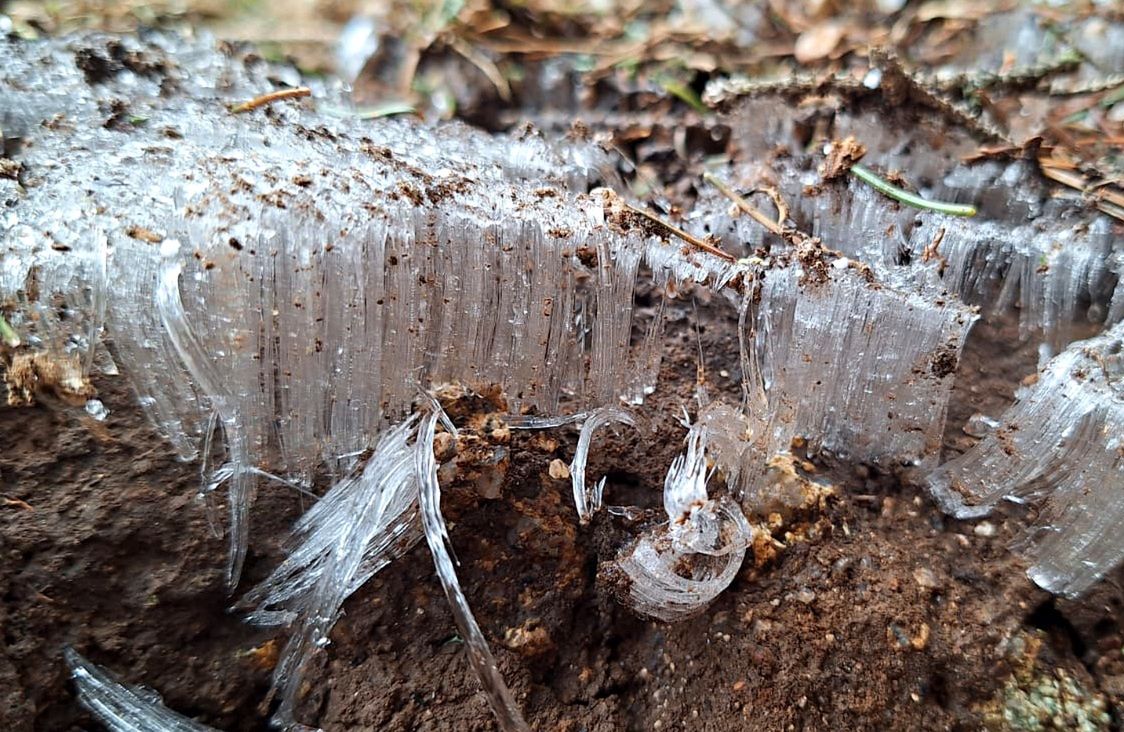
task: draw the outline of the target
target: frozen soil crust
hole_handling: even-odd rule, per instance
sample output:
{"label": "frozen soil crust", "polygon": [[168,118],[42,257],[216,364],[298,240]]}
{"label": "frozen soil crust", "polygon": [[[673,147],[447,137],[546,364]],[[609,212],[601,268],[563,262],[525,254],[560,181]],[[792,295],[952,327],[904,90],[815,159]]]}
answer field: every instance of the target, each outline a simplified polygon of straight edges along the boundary
{"label": "frozen soil crust", "polygon": [[[507,679],[534,729],[588,730],[649,729],[977,729],[1001,696],[1001,686],[1020,664],[1018,636],[1043,631],[1040,662],[1104,693],[1120,708],[1120,576],[1105,581],[1080,603],[1053,600],[1026,580],[1023,565],[1005,548],[1021,522],[993,516],[994,533],[944,518],[920,489],[863,467],[820,465],[841,489],[822,515],[810,516],[805,540],[791,542],[775,561],[756,569],[750,556],[734,584],[703,614],[674,626],[639,620],[618,604],[597,574],[598,563],[613,557],[624,536],[619,519],[601,513],[590,528],[576,525],[568,483],[548,477],[549,461],[571,457],[577,435],[565,429],[515,435],[512,465],[499,500],[484,500],[466,491],[449,491],[444,501],[464,588]],[[4,500],[0,515],[3,652],[0,656],[0,727],[15,730],[61,730],[97,727],[73,700],[60,650],[67,643],[129,682],[150,685],[176,710],[225,730],[265,730],[272,636],[239,622],[221,585],[225,543],[211,533],[197,494],[198,467],[177,462],[141,414],[121,377],[96,384],[111,414],[103,424],[61,404],[0,410],[0,431],[9,436],[0,463]],[[328,647],[309,672],[300,716],[327,729],[494,729],[493,717],[469,666],[425,548],[421,544],[350,597]],[[640,432],[599,433],[588,474],[608,474],[607,502],[656,507],[666,468],[680,450],[684,431],[674,417],[693,400],[700,340],[709,392],[738,394],[736,321],[685,308],[668,329],[659,389],[639,411]],[[259,580],[277,563],[288,527],[302,509],[301,497],[285,488],[262,487],[243,588]],[[977,337],[966,352],[958,390],[1002,405],[984,368],[1003,341]],[[1006,331],[982,326],[979,337]]]}

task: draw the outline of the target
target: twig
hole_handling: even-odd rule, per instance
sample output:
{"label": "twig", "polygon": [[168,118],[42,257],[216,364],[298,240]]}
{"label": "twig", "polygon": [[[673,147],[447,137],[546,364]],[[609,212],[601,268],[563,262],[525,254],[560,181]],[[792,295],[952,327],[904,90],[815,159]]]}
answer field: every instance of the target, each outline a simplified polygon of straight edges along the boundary
{"label": "twig", "polygon": [[1039,170],[1045,177],[1068,187],[1091,199],[1098,210],[1118,220],[1124,221],[1124,195],[1108,186],[1114,185],[1113,181],[1106,181],[1102,184],[1090,185],[1085,176],[1076,171],[1064,166],[1065,162],[1054,158],[1038,158]]}
{"label": "twig", "polygon": [[624,207],[632,213],[640,216],[652,223],[666,230],[670,233],[697,248],[730,262],[737,262],[736,257],[706,242],[642,209],[633,206],[622,201]]}
{"label": "twig", "polygon": [[15,348],[21,345],[22,341],[18,334],[10,325],[4,317],[0,314],[0,337],[6,346]]}
{"label": "twig", "polygon": [[854,163],[849,170],[852,174],[878,191],[891,198],[902,203],[916,208],[935,211],[949,215],[968,217],[976,216],[977,211],[975,206],[927,200],[917,195],[893,185],[859,163]]}
{"label": "twig", "polygon": [[[644,210],[631,205],[610,189],[601,189],[605,204],[607,218],[611,213],[617,220],[617,225],[628,221],[628,217],[621,216],[622,212],[626,212],[632,217],[639,217],[695,247],[729,262],[737,262],[736,258],[711,244],[696,237]],[[636,224],[630,222],[624,225],[626,229]]]}
{"label": "twig", "polygon": [[776,221],[779,227],[785,228],[784,223],[789,217],[789,208],[780,192],[776,187],[769,185],[761,185],[755,190],[765,193],[773,202],[778,211]]}
{"label": "twig", "polygon": [[[778,236],[783,236],[783,229],[780,223],[772,220],[762,212],[748,202],[710,172],[704,172],[704,179],[713,185],[724,195],[728,198],[742,211],[754,219],[772,233]],[[779,217],[783,217],[784,211],[779,209],[778,213]],[[778,203],[778,210],[782,205]]]}
{"label": "twig", "polygon": [[485,55],[478,51],[462,39],[454,35],[448,41],[450,48],[478,68],[494,86],[502,100],[510,101],[512,97],[512,91],[509,82],[493,61]]}
{"label": "twig", "polygon": [[3,496],[2,498],[4,506],[12,506],[20,508],[27,511],[34,511],[34,508],[24,500],[7,496]]}
{"label": "twig", "polygon": [[231,108],[231,113],[238,114],[247,112],[272,103],[281,100],[302,98],[311,96],[311,89],[307,87],[298,87],[296,88],[280,90],[264,94],[246,102],[237,105]]}

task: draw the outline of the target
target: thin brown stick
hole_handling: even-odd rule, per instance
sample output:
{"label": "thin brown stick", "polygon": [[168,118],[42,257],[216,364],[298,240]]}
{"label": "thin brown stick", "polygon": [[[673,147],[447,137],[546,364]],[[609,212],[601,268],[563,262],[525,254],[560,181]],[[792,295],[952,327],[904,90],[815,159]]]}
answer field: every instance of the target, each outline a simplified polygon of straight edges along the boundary
{"label": "thin brown stick", "polygon": [[771,198],[778,212],[776,222],[783,231],[784,227],[784,222],[789,218],[789,208],[779,190],[772,186],[760,186],[757,190],[766,194]]}
{"label": "thin brown stick", "polygon": [[479,69],[494,86],[503,101],[510,101],[512,97],[512,91],[508,80],[493,61],[464,40],[454,35],[449,38],[449,46],[456,52]]}
{"label": "thin brown stick", "polygon": [[34,511],[34,508],[27,502],[21,499],[3,496],[2,499],[4,505],[18,507],[27,511]]}
{"label": "thin brown stick", "polygon": [[686,242],[699,249],[730,262],[737,262],[736,257],[696,237],[642,209],[633,206],[621,200],[624,208],[636,215],[640,216]]}
{"label": "thin brown stick", "polygon": [[280,90],[264,94],[246,102],[237,105],[231,108],[232,113],[238,114],[250,111],[277,101],[302,98],[311,96],[311,89],[307,87],[299,87],[290,89]]}
{"label": "thin brown stick", "polygon": [[1107,188],[1098,189],[1094,186],[1090,186],[1086,178],[1079,173],[1049,163],[1054,159],[1039,159],[1039,169],[1044,176],[1092,198],[1096,208],[1102,212],[1124,222],[1124,195]]}
{"label": "thin brown stick", "polygon": [[[724,195],[728,198],[742,211],[754,219],[772,233],[778,236],[784,236],[784,231],[780,223],[774,221],[739,195],[735,191],[709,172],[704,172],[704,179],[711,183]],[[778,201],[779,215],[786,213]]]}

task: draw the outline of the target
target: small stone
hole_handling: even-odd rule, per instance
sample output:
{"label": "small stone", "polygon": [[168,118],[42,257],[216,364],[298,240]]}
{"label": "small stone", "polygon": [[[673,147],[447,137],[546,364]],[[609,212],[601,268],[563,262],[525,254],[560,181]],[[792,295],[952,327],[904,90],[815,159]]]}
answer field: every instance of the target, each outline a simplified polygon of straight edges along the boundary
{"label": "small stone", "polygon": [[931,631],[930,627],[927,623],[922,623],[917,634],[910,638],[910,645],[916,650],[922,650],[926,648],[929,642]]}
{"label": "small stone", "polygon": [[811,604],[815,599],[815,592],[808,588],[803,588],[795,594],[795,599],[805,605]]}
{"label": "small stone", "polygon": [[990,522],[985,521],[976,525],[973,529],[974,534],[981,537],[987,538],[995,536],[997,532],[997,527]]}
{"label": "small stone", "polygon": [[923,588],[932,590],[941,587],[941,582],[935,573],[930,569],[926,567],[919,567],[913,571],[913,576],[918,585]]}
{"label": "small stone", "polygon": [[564,480],[569,479],[570,475],[569,467],[560,459],[553,459],[549,465],[548,472],[551,478],[557,480]]}
{"label": "small stone", "polygon": [[808,29],[801,34],[795,43],[794,56],[799,63],[808,63],[828,57],[836,48],[843,39],[846,32],[843,25],[832,22],[826,22]]}
{"label": "small stone", "polygon": [[522,655],[530,657],[542,655],[554,649],[554,643],[546,630],[536,618],[527,621],[520,626],[506,629],[504,640],[504,645]]}

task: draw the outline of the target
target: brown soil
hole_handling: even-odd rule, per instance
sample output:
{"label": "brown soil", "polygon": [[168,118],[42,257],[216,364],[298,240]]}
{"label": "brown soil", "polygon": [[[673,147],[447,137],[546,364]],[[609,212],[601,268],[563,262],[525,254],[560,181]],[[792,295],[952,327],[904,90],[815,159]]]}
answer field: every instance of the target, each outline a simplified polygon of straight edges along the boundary
{"label": "brown soil", "polygon": [[[1005,548],[1022,521],[1014,514],[991,517],[994,536],[942,516],[922,492],[874,469],[819,462],[841,489],[813,530],[759,570],[748,560],[739,578],[704,614],[673,626],[639,620],[618,604],[597,576],[598,562],[613,558],[625,535],[620,520],[601,515],[590,527],[578,527],[567,482],[548,477],[551,459],[570,460],[577,436],[566,428],[549,433],[558,446],[531,433],[515,433],[512,467],[499,500],[452,497],[446,505],[464,590],[532,727],[540,730],[976,729],[1015,665],[1007,641],[1025,631],[1043,630],[1050,665],[1121,701],[1120,617],[1123,594],[1119,578],[1103,583],[1083,602],[1056,601],[1030,585],[1017,558]],[[67,643],[128,681],[155,687],[170,707],[224,730],[266,730],[270,634],[249,627],[230,613],[221,580],[226,544],[210,532],[198,492],[198,467],[177,462],[140,412],[121,377],[95,382],[111,416],[102,424],[63,404],[0,409],[0,430],[6,437],[0,465],[1,628],[0,729],[63,730],[96,727],[74,700],[60,654]],[[332,643],[310,668],[301,718],[330,730],[493,730],[492,716],[473,675],[423,544],[355,593],[332,635]],[[662,479],[685,434],[674,418],[693,401],[699,340],[710,394],[738,398],[736,322],[718,308],[693,310],[686,299],[671,311],[659,388],[640,411],[640,432],[598,433],[588,474],[608,474],[607,502],[658,507]],[[957,400],[980,404],[954,408],[952,424],[975,411],[995,412],[1027,368],[1026,354],[1012,357],[1010,372],[997,377],[998,353],[1015,353],[1000,329],[985,327],[964,357]],[[264,486],[258,500],[245,584],[259,580],[278,560],[286,528],[303,507],[298,494]]]}

